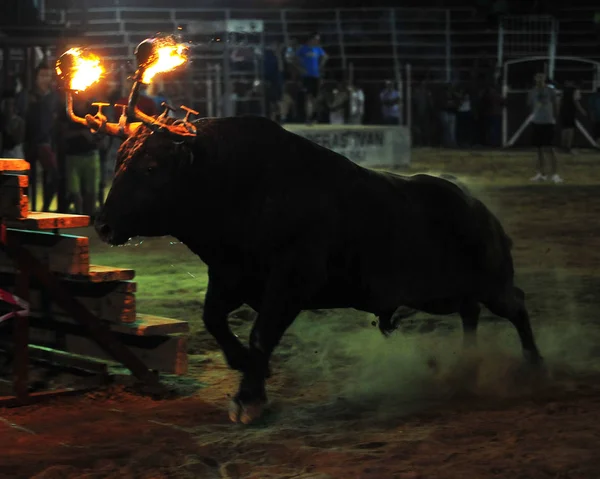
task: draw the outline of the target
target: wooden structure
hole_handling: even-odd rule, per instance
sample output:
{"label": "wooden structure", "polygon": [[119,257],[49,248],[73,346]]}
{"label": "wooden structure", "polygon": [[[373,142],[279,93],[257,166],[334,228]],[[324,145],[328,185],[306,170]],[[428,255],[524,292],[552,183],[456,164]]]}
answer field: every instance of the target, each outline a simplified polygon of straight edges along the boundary
{"label": "wooden structure", "polygon": [[[13,317],[0,323],[0,351],[12,358],[12,395],[0,397],[0,405],[20,405],[51,395],[73,393],[72,389],[30,393],[28,374],[30,360],[43,361],[99,373],[102,379],[108,376],[108,361],[114,361],[129,369],[135,376],[153,389],[161,390],[156,371],[180,375],[187,371],[188,322],[139,314],[136,310],[134,270],[90,264],[89,241],[87,237],[59,233],[61,229],[89,226],[89,216],[29,212],[27,194],[29,164],[23,160],[0,159],[0,289],[13,294],[29,303],[29,315]],[[11,312],[16,307],[0,302],[0,312]]]}

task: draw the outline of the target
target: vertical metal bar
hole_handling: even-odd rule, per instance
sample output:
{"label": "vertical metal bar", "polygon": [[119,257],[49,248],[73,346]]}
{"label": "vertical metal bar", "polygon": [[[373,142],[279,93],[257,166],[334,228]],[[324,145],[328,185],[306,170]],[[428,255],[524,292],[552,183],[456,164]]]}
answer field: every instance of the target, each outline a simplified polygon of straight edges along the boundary
{"label": "vertical metal bar", "polygon": [[342,69],[345,76],[347,67],[345,50],[344,37],[342,26],[341,16],[340,9],[336,9],[335,11],[336,25],[339,45],[341,58],[342,62]]}
{"label": "vertical metal bar", "polygon": [[[206,99],[207,117],[214,117],[214,95],[213,86],[212,69],[209,63],[206,81]],[[216,72],[216,67],[215,70]]]}
{"label": "vertical metal bar", "polygon": [[554,80],[555,69],[557,40],[557,36],[558,24],[553,18],[550,23],[551,28],[550,37],[550,41],[548,47],[549,51],[548,54],[549,58],[549,62],[548,77]]}
{"label": "vertical metal bar", "polygon": [[502,113],[502,146],[505,147],[509,145],[507,145],[508,139],[508,124],[507,103],[508,87],[507,82],[509,62],[503,66],[504,69],[502,79],[502,96],[503,100]]}
{"label": "vertical metal bar", "polygon": [[[267,115],[266,88],[264,74],[264,53],[266,48],[265,43],[265,38],[264,29],[261,29],[260,36],[260,48],[261,54],[259,57],[259,69],[258,73],[260,81],[260,89],[261,95],[260,95],[262,115],[266,117]],[[280,56],[280,52],[275,52],[278,57]]]}
{"label": "vertical metal bar", "polygon": [[289,46],[290,42],[287,21],[286,9],[281,9],[280,12],[280,19],[282,26],[282,30],[284,38],[285,44],[287,46]]}
{"label": "vertical metal bar", "polygon": [[[498,29],[497,52],[497,60],[496,64],[497,72],[498,77],[500,74],[500,70],[502,67],[504,60],[504,18],[501,18],[499,24]],[[497,76],[496,80],[497,82],[499,79]]]}
{"label": "vertical metal bar", "polygon": [[[13,332],[14,358],[13,359],[13,387],[14,393],[18,401],[24,401],[28,395],[28,390],[29,356],[28,352],[29,334],[29,320],[28,316],[15,316],[13,319],[14,323]],[[17,265],[19,270],[16,277],[15,294],[26,302],[29,302],[29,272],[26,266],[22,265]]]}
{"label": "vertical metal bar", "polygon": [[410,136],[412,131],[411,125],[412,127],[412,73],[410,64],[406,64],[406,123],[408,130]]}
{"label": "vertical metal bar", "polygon": [[232,116],[232,94],[233,94],[231,74],[231,63],[229,43],[230,38],[229,31],[229,21],[231,17],[231,13],[230,9],[225,9],[225,30],[226,40],[224,43],[224,47],[223,70],[222,69],[225,94],[222,100],[225,116]]}
{"label": "vertical metal bar", "polygon": [[216,95],[217,117],[223,117],[223,107],[224,102],[222,88],[222,70],[220,64],[215,64],[215,89]]}
{"label": "vertical metal bar", "polygon": [[392,42],[393,54],[393,63],[394,73],[396,77],[396,81],[400,80],[399,79],[400,61],[399,63],[398,52],[397,32],[396,17],[396,12],[393,8],[389,10],[390,14],[390,22]]}
{"label": "vertical metal bar", "polygon": [[38,0],[38,9],[39,17],[41,21],[45,21],[46,17],[46,4],[45,0]]}
{"label": "vertical metal bar", "polygon": [[445,19],[446,27],[445,31],[446,49],[446,81],[449,83],[451,80],[451,17],[450,10],[446,8],[445,13]]}

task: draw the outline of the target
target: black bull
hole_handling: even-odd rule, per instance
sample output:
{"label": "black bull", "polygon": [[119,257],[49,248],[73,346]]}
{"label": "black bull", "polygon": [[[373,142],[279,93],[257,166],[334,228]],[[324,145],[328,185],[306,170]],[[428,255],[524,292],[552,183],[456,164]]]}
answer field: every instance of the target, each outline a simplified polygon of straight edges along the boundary
{"label": "black bull", "polygon": [[[346,158],[286,130],[269,120],[253,117],[197,120],[198,136],[190,142],[142,127],[124,142],[118,153],[115,180],[95,226],[101,238],[110,244],[121,244],[135,236],[175,236],[207,264],[209,279],[203,319],[207,331],[217,340],[230,367],[243,373],[239,389],[232,404],[231,420],[249,422],[259,414],[266,401],[265,380],[269,375],[269,358],[286,330],[303,309],[352,308],[376,314],[381,331],[388,334],[396,325],[392,317],[400,306],[433,314],[461,314],[466,343],[474,343],[481,305],[512,322],[518,332],[526,358],[535,363],[542,362],[531,329],[523,292],[514,286],[511,241],[494,215],[477,199],[450,181],[429,175],[403,176],[362,168]],[[245,303],[258,312],[247,347],[241,343],[228,327],[228,314]]]}

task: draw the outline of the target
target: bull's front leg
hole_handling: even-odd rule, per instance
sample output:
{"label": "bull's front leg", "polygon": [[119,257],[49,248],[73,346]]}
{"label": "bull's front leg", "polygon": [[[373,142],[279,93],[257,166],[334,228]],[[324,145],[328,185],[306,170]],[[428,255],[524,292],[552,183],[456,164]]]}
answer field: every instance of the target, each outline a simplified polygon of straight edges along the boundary
{"label": "bull's front leg", "polygon": [[218,278],[213,275],[209,272],[209,281],[204,306],[203,321],[206,329],[215,339],[220,347],[229,366],[234,370],[243,371],[250,361],[250,354],[248,350],[231,330],[228,321],[228,315],[233,311],[241,306],[242,302],[234,292]]}
{"label": "bull's front leg", "polygon": [[229,414],[232,421],[248,424],[260,417],[267,403],[266,385],[265,381],[269,374],[269,362],[272,354],[287,329],[302,310],[307,301],[326,283],[326,269],[322,250],[314,253],[307,249],[301,255],[297,249],[287,257],[281,257],[269,277],[262,300],[260,311],[251,331],[249,345],[251,363],[244,369],[238,392],[232,401]]}

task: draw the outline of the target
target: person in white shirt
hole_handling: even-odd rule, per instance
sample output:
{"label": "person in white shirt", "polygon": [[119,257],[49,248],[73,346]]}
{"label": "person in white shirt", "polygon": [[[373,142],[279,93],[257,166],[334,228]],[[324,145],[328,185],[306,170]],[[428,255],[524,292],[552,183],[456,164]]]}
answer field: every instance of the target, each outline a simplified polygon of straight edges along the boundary
{"label": "person in white shirt", "polygon": [[551,160],[550,169],[551,180],[556,183],[560,183],[564,180],[557,174],[557,160],[553,145],[554,141],[554,132],[556,127],[557,97],[555,89],[546,84],[546,75],[542,73],[535,74],[535,87],[528,93],[528,103],[532,110],[532,137],[533,143],[537,150],[536,175],[530,179],[533,181],[546,181],[547,175],[544,153],[548,154]]}
{"label": "person in white shirt", "polygon": [[349,87],[345,81],[341,81],[333,91],[328,103],[329,113],[329,124],[339,125],[346,124],[348,116],[350,97]]}
{"label": "person in white shirt", "polygon": [[365,98],[363,90],[361,88],[354,85],[350,85],[349,90],[350,94],[349,117],[349,124],[353,124],[357,125],[363,123],[364,115]]}

